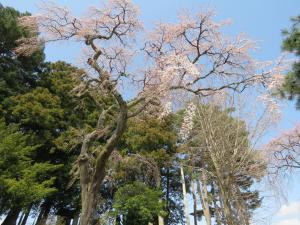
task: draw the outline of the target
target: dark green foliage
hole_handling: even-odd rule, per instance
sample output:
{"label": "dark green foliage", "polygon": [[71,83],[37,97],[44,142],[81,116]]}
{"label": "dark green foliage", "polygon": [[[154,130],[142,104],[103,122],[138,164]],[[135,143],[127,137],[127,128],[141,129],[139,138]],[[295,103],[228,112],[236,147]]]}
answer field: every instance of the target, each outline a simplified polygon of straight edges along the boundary
{"label": "dark green foliage", "polygon": [[293,17],[291,20],[293,24],[290,30],[283,30],[283,32],[282,32],[286,37],[283,42],[282,48],[287,51],[294,52],[298,55],[300,55],[300,27],[299,29],[300,21],[300,14],[299,16]]}
{"label": "dark green foliage", "polygon": [[118,190],[115,195],[114,200],[114,204],[113,206],[115,210],[115,215],[122,215],[122,224],[131,225],[148,225],[148,222],[153,222],[157,220],[157,214],[163,214],[163,203],[159,201],[162,194],[161,191],[151,189],[144,184],[139,182],[133,182],[135,183],[125,185]]}
{"label": "dark green foliage", "polygon": [[[289,99],[296,99],[296,106],[299,110],[300,106],[300,63],[299,61],[294,63],[293,68],[288,74],[285,78],[285,82],[281,91],[282,95],[288,98]],[[296,54],[297,58],[298,57],[300,56],[300,16],[299,16],[292,18],[292,20],[293,24],[290,30],[284,30],[283,33],[286,38],[283,40],[282,49]]]}
{"label": "dark green foliage", "polygon": [[30,145],[29,136],[24,134],[17,129],[17,126],[13,125],[7,126],[2,119],[0,122],[0,188],[0,213],[4,212],[10,208],[15,207],[28,207],[33,202],[40,201],[41,199],[54,193],[56,189],[52,187],[55,177],[49,178],[48,173],[54,170],[58,169],[58,167],[47,163],[36,163],[32,160],[32,156],[35,155],[38,146],[34,146]]}
{"label": "dark green foliage", "polygon": [[165,217],[165,224],[176,224],[183,220],[183,210],[181,201],[182,197],[181,183],[179,178],[179,171],[175,164],[176,164],[177,142],[177,135],[175,122],[176,118],[175,116],[171,114],[163,119],[147,115],[141,115],[140,117],[134,118],[128,121],[128,127],[123,137],[121,145],[119,148],[122,154],[127,158],[124,162],[120,162],[120,167],[117,175],[119,180],[123,180],[127,177],[127,182],[136,180],[144,182],[153,187],[153,182],[148,178],[153,178],[154,174],[149,174],[149,170],[146,174],[145,164],[135,158],[135,154],[138,154],[144,157],[144,160],[155,164],[159,170],[159,176],[160,186],[163,192],[162,199],[166,200],[164,209],[167,213]]}
{"label": "dark green foliage", "polygon": [[[26,144],[34,147],[34,151],[27,147],[22,150],[26,157],[20,157],[17,162],[12,158],[6,160],[1,172],[2,185],[0,194],[2,210],[0,214],[12,207],[17,206],[25,209],[32,204],[37,204],[47,197],[57,211],[62,212],[78,210],[80,197],[78,185],[67,188],[71,178],[69,173],[78,154],[80,140],[77,135],[79,129],[85,126],[85,122],[90,115],[90,111],[93,107],[92,103],[88,107],[79,107],[88,101],[79,100],[70,91],[78,84],[79,80],[74,74],[79,74],[83,72],[63,62],[51,63],[43,63],[44,57],[43,50],[35,52],[32,56],[15,55],[13,51],[18,44],[18,39],[38,34],[30,33],[17,25],[18,17],[29,13],[22,14],[11,8],[1,7],[0,12],[0,116],[5,120],[6,124],[16,124],[16,131],[20,135],[26,137]],[[71,146],[64,144],[69,141],[75,143]],[[16,169],[10,173],[3,173],[12,169]],[[44,186],[50,190],[42,190]],[[23,170],[19,165],[26,167]],[[20,150],[16,147],[15,152]],[[16,173],[19,169],[21,174]]]}
{"label": "dark green foliage", "polygon": [[125,154],[133,154],[138,152],[142,152],[145,154],[151,154],[151,155],[159,165],[161,167],[169,160],[171,155],[175,153],[176,148],[177,134],[175,133],[172,116],[162,119],[155,118],[150,116],[146,117],[129,120],[128,123],[128,128],[125,133],[123,137],[123,145],[120,147]]}

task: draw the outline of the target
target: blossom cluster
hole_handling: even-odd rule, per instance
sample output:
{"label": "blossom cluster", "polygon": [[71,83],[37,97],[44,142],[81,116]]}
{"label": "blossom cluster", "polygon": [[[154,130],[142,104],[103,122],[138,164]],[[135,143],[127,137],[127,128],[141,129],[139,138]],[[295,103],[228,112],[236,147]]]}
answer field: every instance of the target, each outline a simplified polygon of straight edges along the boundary
{"label": "blossom cluster", "polygon": [[194,103],[190,103],[187,107],[184,114],[183,121],[179,134],[182,139],[184,140],[188,139],[193,128],[194,124],[194,118],[196,110],[196,105]]}

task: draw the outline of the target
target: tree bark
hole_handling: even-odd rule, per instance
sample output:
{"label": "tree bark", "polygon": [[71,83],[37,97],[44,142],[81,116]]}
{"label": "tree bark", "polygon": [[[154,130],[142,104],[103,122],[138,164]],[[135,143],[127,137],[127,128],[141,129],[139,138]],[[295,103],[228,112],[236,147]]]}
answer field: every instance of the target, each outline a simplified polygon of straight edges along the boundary
{"label": "tree bark", "polygon": [[188,206],[188,202],[186,190],[185,179],[183,168],[181,165],[180,169],[181,173],[182,187],[183,191],[184,205],[185,212],[186,222],[187,225],[190,225],[189,211]]}
{"label": "tree bark", "polygon": [[[116,128],[113,133],[107,141],[104,147],[100,146],[98,148],[98,157],[97,155],[94,168],[92,168],[92,172],[90,172],[91,169],[89,164],[88,147],[92,138],[93,132],[86,136],[81,149],[81,153],[79,157],[80,179],[81,190],[82,204],[82,209],[81,214],[80,225],[90,225],[93,219],[95,211],[100,186],[105,176],[105,167],[109,157],[117,145],[121,137],[125,130],[127,122],[128,117],[128,113],[127,104],[122,97],[116,90],[112,90],[112,93],[119,105],[119,113]],[[95,132],[100,131],[96,130]]]}
{"label": "tree bark", "polygon": [[202,179],[204,194],[204,198],[205,196],[204,200],[206,207],[206,213],[207,225],[211,225],[211,217],[210,213],[209,202],[208,203],[209,198],[207,188],[207,180],[205,172],[203,172],[202,175]]}
{"label": "tree bark", "polygon": [[223,204],[223,208],[226,221],[227,224],[230,225],[234,225],[233,214],[232,215],[231,205],[227,195],[228,191],[225,191],[223,186],[220,182],[220,194]]}
{"label": "tree bark", "polygon": [[18,216],[21,210],[18,208],[12,208],[7,215],[5,219],[2,224],[3,225],[16,225],[16,221],[17,223]]}

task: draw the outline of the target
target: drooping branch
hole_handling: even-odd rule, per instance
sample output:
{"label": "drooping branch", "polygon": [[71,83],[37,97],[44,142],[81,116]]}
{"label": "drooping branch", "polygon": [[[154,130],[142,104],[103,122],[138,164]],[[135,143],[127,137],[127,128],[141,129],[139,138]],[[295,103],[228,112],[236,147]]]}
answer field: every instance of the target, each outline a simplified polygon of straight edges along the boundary
{"label": "drooping branch", "polygon": [[265,153],[267,154],[271,168],[271,173],[279,173],[282,169],[283,171],[287,170],[296,169],[300,168],[300,126],[299,124],[289,131],[283,133],[278,137],[272,140],[269,144],[265,146]]}

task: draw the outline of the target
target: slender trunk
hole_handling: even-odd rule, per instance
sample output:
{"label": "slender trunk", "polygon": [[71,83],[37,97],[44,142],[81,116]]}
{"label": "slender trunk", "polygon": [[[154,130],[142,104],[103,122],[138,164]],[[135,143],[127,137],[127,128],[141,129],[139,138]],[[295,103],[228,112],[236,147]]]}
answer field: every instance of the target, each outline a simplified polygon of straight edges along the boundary
{"label": "slender trunk", "polygon": [[45,200],[41,206],[41,210],[35,225],[46,225],[46,223],[48,216],[50,212],[51,206],[51,202],[46,200]]}
{"label": "slender trunk", "polygon": [[242,194],[239,188],[240,187],[236,187],[235,199],[237,206],[236,206],[237,208],[238,216],[240,223],[242,223],[246,225],[249,225],[250,223],[250,213],[246,204],[245,203],[244,199],[242,198]]}
{"label": "slender trunk", "polygon": [[166,181],[166,206],[167,214],[165,218],[165,224],[169,225],[168,224],[170,213],[170,195],[169,197],[170,193],[170,170],[171,169],[167,168]]}
{"label": "slender trunk", "polygon": [[79,219],[79,213],[77,213],[74,217],[72,223],[72,225],[78,225]]}
{"label": "slender trunk", "polygon": [[223,207],[225,218],[227,225],[234,225],[234,221],[232,216],[233,216],[231,209],[231,205],[229,200],[227,196],[228,191],[225,191],[223,186],[222,185],[221,183],[220,188],[220,195],[223,203]]}
{"label": "slender trunk", "polygon": [[206,206],[206,211],[207,221],[207,225],[211,225],[211,219],[209,201],[208,203],[209,199],[209,197],[207,189],[207,180],[205,172],[203,172],[202,175],[203,188],[205,199],[204,201]]}
{"label": "slender trunk", "polygon": [[[197,184],[197,190],[199,194],[199,197],[201,202],[204,218],[205,216],[206,223],[207,225],[211,225],[211,217],[209,209],[209,205],[207,201],[207,196],[205,196],[205,191],[204,191],[202,192],[201,188],[201,184],[199,180],[198,179],[196,180]],[[206,189],[206,183],[203,182],[203,180],[202,179],[203,184],[202,182],[202,187],[203,190]],[[202,193],[204,192],[204,194]]]}
{"label": "slender trunk", "polygon": [[164,218],[162,216],[158,216],[158,225],[164,225]]}
{"label": "slender trunk", "polygon": [[29,216],[31,210],[31,206],[25,211],[24,216],[21,223],[19,224],[22,225],[26,225],[27,220]]}
{"label": "slender trunk", "polygon": [[189,211],[188,206],[188,202],[186,190],[185,179],[183,168],[181,165],[180,169],[181,173],[182,187],[183,191],[184,205],[185,213],[186,221],[186,225],[190,225]]}
{"label": "slender trunk", "polygon": [[194,220],[194,225],[197,225],[197,202],[195,190],[194,183],[193,179],[191,182],[191,187],[193,200],[193,204]]}
{"label": "slender trunk", "polygon": [[12,208],[7,215],[5,219],[2,224],[3,225],[16,225],[16,221],[17,223],[18,216],[21,210],[18,208]]}

